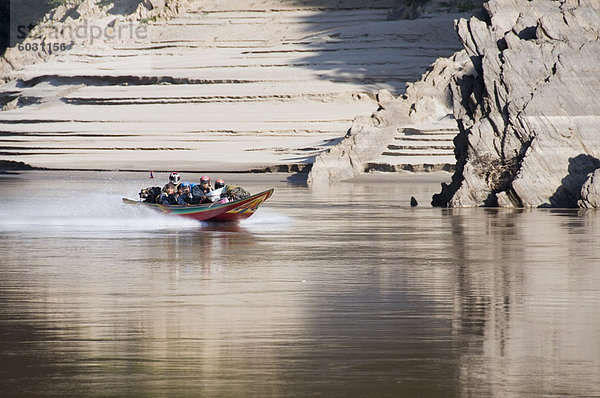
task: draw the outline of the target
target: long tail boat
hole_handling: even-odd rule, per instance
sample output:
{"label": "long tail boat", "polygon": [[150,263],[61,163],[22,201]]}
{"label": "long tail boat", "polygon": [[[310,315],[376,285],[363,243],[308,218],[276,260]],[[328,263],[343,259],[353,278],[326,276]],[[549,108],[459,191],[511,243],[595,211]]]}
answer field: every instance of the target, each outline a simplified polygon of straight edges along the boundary
{"label": "long tail boat", "polygon": [[267,200],[273,193],[274,188],[243,199],[225,203],[215,203],[192,205],[167,205],[148,203],[142,201],[123,198],[123,202],[127,204],[143,206],[164,214],[173,215],[194,219],[199,221],[218,222],[233,222],[242,220],[251,216],[263,202]]}

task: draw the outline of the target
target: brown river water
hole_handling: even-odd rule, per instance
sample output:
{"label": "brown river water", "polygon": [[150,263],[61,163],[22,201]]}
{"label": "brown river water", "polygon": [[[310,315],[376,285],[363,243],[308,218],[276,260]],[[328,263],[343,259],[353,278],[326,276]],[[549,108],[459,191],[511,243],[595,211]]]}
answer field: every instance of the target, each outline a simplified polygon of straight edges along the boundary
{"label": "brown river water", "polygon": [[[152,185],[146,174],[31,172],[0,176],[0,396],[241,397],[517,397],[600,396],[600,212],[576,210],[444,209],[429,207],[431,195],[439,191],[438,177],[374,177],[317,190],[288,182],[280,175],[226,175],[227,182],[238,182],[253,193],[275,186],[275,193],[252,218],[238,225],[211,225],[164,216],[121,203],[121,196],[136,197],[140,187]],[[416,196],[420,206],[410,208],[410,196]],[[157,172],[161,186],[167,174]]]}

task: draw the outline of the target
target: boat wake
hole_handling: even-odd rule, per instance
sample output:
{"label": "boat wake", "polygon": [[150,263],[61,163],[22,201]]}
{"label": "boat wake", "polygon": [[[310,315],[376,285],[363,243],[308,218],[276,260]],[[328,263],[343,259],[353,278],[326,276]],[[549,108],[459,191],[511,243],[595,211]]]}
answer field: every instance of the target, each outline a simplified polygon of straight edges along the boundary
{"label": "boat wake", "polygon": [[31,200],[24,200],[18,203],[9,203],[0,210],[0,230],[37,229],[50,229],[54,228],[75,229],[113,230],[155,230],[169,228],[198,228],[198,222],[177,217],[167,217],[143,208],[122,205],[120,196],[101,194],[87,194],[74,200],[57,200],[41,203]]}
{"label": "boat wake", "polygon": [[[26,198],[18,203],[13,202],[7,203],[0,209],[0,231],[32,230],[142,231],[196,229],[205,227],[210,224],[180,217],[170,216],[161,214],[141,206],[128,206],[123,204],[120,196],[100,193],[87,193],[75,199],[77,200],[59,198],[41,203],[32,199]],[[239,226],[250,232],[259,232],[283,229],[292,222],[291,218],[276,212],[261,208],[251,217],[241,222]]]}

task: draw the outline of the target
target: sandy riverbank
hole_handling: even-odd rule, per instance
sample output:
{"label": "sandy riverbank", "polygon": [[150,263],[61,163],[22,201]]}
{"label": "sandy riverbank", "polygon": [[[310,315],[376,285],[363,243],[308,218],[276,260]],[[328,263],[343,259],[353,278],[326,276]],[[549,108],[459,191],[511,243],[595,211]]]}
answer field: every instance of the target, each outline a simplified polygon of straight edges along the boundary
{"label": "sandy riverbank", "polygon": [[1,160],[21,161],[33,166],[53,169],[226,171],[275,170],[291,171],[302,170],[319,153],[343,137],[356,116],[370,114],[378,108],[374,96],[379,89],[387,89],[396,94],[404,93],[406,81],[415,81],[436,58],[452,54],[460,46],[451,23],[458,15],[431,12],[415,20],[388,20],[392,0],[345,8],[333,0],[317,6],[276,1],[265,2],[201,1],[191,3],[187,10],[169,21],[145,25],[150,41],[76,46],[41,63],[28,66],[13,72],[12,81],[0,87],[2,93],[17,98],[0,115]]}

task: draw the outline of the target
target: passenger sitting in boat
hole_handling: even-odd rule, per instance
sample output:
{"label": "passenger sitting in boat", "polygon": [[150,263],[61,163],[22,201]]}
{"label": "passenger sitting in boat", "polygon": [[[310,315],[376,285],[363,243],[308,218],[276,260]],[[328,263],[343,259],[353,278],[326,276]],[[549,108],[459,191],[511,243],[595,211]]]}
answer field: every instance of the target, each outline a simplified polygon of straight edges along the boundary
{"label": "passenger sitting in boat", "polygon": [[200,184],[193,186],[191,193],[192,193],[192,203],[196,204],[201,203],[209,203],[213,202],[206,196],[212,189],[210,182],[210,178],[207,176],[203,176],[200,181]]}
{"label": "passenger sitting in boat", "polygon": [[213,202],[225,203],[226,202],[221,202],[221,200],[224,196],[225,184],[223,180],[219,179],[215,181],[215,185],[213,190],[208,193],[207,194],[208,198]]}
{"label": "passenger sitting in boat", "polygon": [[162,193],[158,200],[159,205],[160,204],[177,204],[177,196],[175,192],[175,187],[172,183],[168,183],[165,188],[165,192]]}
{"label": "passenger sitting in boat", "polygon": [[180,191],[177,200],[177,204],[182,205],[191,204],[193,199],[191,192],[191,184],[188,182],[183,182],[180,186]]}
{"label": "passenger sitting in boat", "polygon": [[177,190],[178,190],[180,183],[181,178],[180,177],[179,173],[175,172],[172,172],[169,176],[169,182],[163,187],[162,192],[166,192],[166,187],[167,189],[168,184],[170,184],[174,185],[176,191]]}

